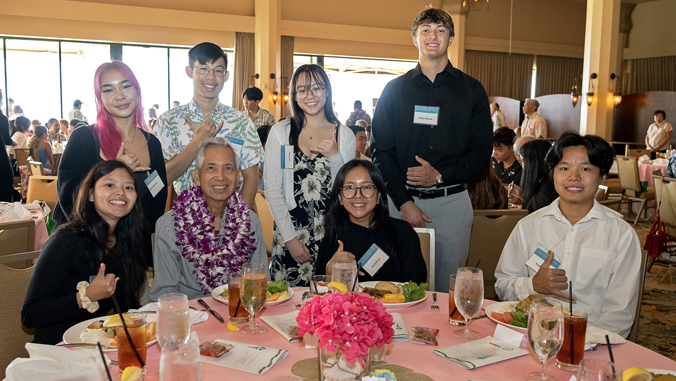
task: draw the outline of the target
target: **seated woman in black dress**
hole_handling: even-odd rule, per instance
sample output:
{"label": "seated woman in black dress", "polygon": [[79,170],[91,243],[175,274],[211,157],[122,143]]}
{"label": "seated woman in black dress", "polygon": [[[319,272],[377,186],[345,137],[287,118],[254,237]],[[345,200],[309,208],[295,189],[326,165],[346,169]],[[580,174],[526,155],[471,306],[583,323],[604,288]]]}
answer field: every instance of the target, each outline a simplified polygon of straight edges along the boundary
{"label": "seated woman in black dress", "polygon": [[68,222],[57,229],[45,244],[32,276],[22,311],[22,323],[29,328],[36,328],[34,343],[55,344],[61,341],[64,332],[70,327],[85,320],[106,315],[114,305],[110,295],[115,295],[123,311],[140,306],[142,299],[147,299],[146,265],[141,254],[145,238],[142,234],[145,223],[141,203],[136,191],[137,185],[134,174],[122,161],[110,160],[95,165],[80,186],[72,213]]}
{"label": "seated woman in black dress", "polygon": [[520,188],[515,185],[510,188],[510,195],[518,204],[518,200],[522,200],[522,208],[527,210],[532,213],[550,204],[559,197],[545,164],[545,158],[547,154],[552,146],[547,140],[537,139],[524,144],[521,148],[521,155],[523,159],[523,169]]}
{"label": "seated woman in black dress", "polygon": [[324,220],[325,235],[319,250],[316,266],[317,274],[331,275],[333,261],[354,259],[358,261],[375,242],[390,257],[372,278],[367,272],[359,277],[359,281],[385,280],[402,282],[413,281],[418,283],[425,282],[427,278],[427,270],[421,251],[420,242],[417,234],[409,223],[389,216],[386,189],[381,173],[371,162],[363,160],[351,160],[340,169],[334,181],[330,199],[329,211]]}

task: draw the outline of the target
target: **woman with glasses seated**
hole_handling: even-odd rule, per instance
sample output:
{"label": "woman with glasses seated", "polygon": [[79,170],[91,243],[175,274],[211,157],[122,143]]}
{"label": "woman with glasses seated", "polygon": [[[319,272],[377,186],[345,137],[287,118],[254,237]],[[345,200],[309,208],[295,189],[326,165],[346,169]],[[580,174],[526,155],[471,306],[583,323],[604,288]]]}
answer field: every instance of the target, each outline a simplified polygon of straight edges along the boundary
{"label": "woman with glasses seated", "polygon": [[293,75],[290,86],[290,101],[292,116],[274,125],[269,133],[266,148],[266,159],[264,170],[265,195],[275,221],[271,264],[270,271],[275,280],[286,279],[290,287],[307,286],[315,270],[316,257],[324,234],[323,223],[328,204],[331,185],[339,169],[355,155],[355,137],[351,130],[340,124],[333,111],[331,87],[328,77],[320,65],[311,64],[300,66]]}
{"label": "woman with glasses seated", "polygon": [[383,280],[403,282],[412,281],[419,283],[427,281],[427,268],[422,254],[418,235],[410,224],[402,220],[390,217],[388,209],[388,202],[385,185],[380,172],[371,162],[362,160],[352,160],[342,167],[335,179],[331,194],[330,207],[324,222],[325,233],[317,260],[317,274],[331,275],[334,260],[358,260],[375,244],[390,257],[373,277],[366,273],[358,278],[361,281]]}

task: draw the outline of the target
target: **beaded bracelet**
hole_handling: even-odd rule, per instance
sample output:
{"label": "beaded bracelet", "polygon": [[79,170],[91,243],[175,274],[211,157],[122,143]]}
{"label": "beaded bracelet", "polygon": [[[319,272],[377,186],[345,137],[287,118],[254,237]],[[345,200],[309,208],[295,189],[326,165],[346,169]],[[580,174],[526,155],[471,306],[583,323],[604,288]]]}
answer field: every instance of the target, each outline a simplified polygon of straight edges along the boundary
{"label": "beaded bracelet", "polygon": [[89,285],[89,283],[85,281],[80,281],[77,285],[78,292],[82,303],[82,307],[91,313],[95,312],[99,309],[99,305],[98,301],[93,302],[87,297],[86,293],[86,289]]}

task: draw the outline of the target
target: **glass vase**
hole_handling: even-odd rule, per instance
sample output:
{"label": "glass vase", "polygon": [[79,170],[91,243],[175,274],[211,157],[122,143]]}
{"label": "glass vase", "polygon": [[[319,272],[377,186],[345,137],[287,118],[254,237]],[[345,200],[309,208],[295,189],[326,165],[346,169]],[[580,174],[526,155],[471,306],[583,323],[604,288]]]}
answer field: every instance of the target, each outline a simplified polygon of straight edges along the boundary
{"label": "glass vase", "polygon": [[361,357],[362,362],[357,358],[354,364],[350,364],[347,360],[346,356],[339,349],[336,351],[330,351],[326,348],[319,348],[319,361],[320,381],[349,381],[358,380],[369,375],[370,371],[370,355],[371,349],[369,349],[369,354]]}

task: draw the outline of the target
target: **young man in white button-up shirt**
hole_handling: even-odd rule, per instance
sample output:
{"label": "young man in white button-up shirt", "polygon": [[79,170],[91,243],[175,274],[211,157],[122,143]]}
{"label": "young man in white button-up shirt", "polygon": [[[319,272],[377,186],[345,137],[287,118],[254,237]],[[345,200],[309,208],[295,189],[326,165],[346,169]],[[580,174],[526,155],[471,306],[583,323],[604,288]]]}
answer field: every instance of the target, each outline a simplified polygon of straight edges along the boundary
{"label": "young man in white button-up shirt", "polygon": [[[522,219],[512,232],[504,248],[495,273],[497,280],[495,286],[498,296],[505,301],[521,300],[534,293],[548,295],[568,301],[568,281],[572,281],[575,307],[588,312],[588,324],[617,333],[625,337],[630,333],[639,297],[638,293],[640,276],[641,252],[639,240],[633,228],[623,220],[622,215],[598,203],[594,198],[598,185],[602,184],[613,162],[613,151],[610,145],[600,137],[592,135],[581,136],[575,132],[568,132],[563,134],[548,153],[546,161],[559,196],[553,203]],[[525,264],[538,248],[550,255],[536,272]],[[555,260],[560,263],[557,269],[549,267]]]}

